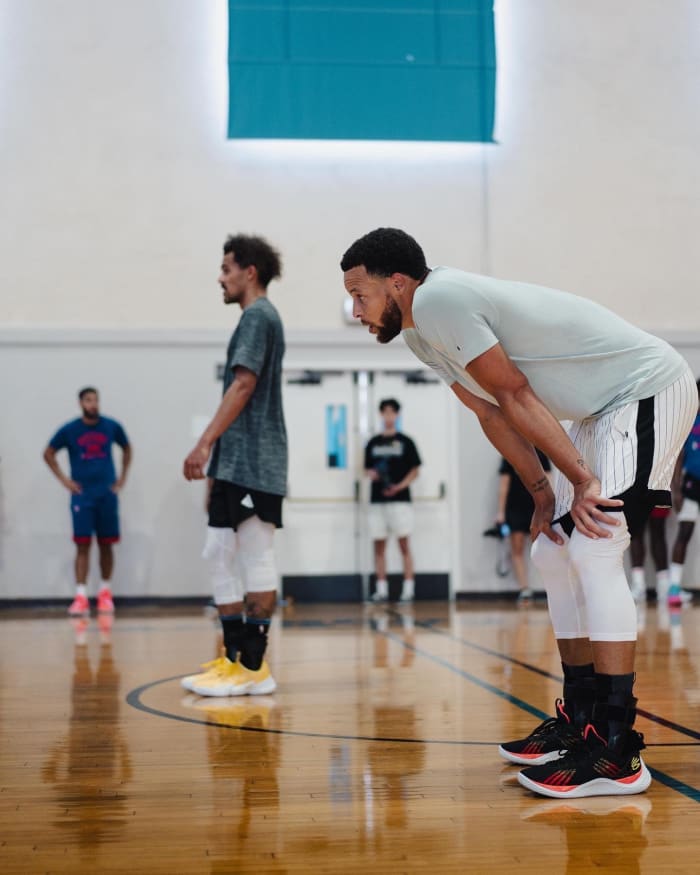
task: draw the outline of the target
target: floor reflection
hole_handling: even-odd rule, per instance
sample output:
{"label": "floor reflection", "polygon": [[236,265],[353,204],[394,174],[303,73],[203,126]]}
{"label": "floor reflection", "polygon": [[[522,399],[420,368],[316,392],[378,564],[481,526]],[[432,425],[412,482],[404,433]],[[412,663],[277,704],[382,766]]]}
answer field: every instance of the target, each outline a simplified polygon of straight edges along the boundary
{"label": "floor reflection", "polygon": [[237,869],[231,867],[239,859],[264,853],[269,866],[265,871],[278,872],[275,856],[280,840],[277,813],[280,803],[280,792],[278,775],[281,759],[281,736],[273,731],[283,715],[276,702],[270,696],[204,697],[190,694],[182,698],[182,704],[206,719],[206,749],[212,783],[212,815],[206,839],[210,870],[215,875],[228,875]]}
{"label": "floor reflection", "polygon": [[380,833],[383,828],[398,829],[406,827],[408,822],[407,803],[415,792],[412,788],[414,777],[424,771],[426,755],[425,744],[418,741],[411,743],[384,741],[400,734],[401,739],[421,738],[421,730],[416,715],[418,701],[415,673],[411,670],[415,662],[415,615],[413,605],[403,605],[388,609],[373,606],[366,617],[372,632],[373,657],[372,666],[377,683],[369,686],[370,733],[379,740],[368,742],[364,751],[365,760],[362,772],[363,783],[361,796],[365,808],[364,825],[368,835]]}
{"label": "floor reflection", "polygon": [[[642,859],[649,843],[646,833],[646,821],[652,809],[652,799],[646,794],[632,797],[594,797],[586,799],[554,800],[532,804],[520,817],[531,824],[558,830],[565,840],[567,855],[565,875],[588,875],[596,871],[608,871],[623,872],[627,875],[640,875]],[[533,832],[532,843],[551,844],[551,837]]]}
{"label": "floor reflection", "polygon": [[100,643],[95,670],[91,665],[89,641],[90,622],[86,617],[72,622],[74,634],[74,667],[71,690],[71,710],[68,731],[51,749],[41,771],[43,781],[52,784],[55,794],[55,815],[53,824],[68,833],[72,841],[83,851],[120,839],[128,820],[126,786],[132,777],[129,753],[120,725],[120,675],[116,668],[110,643],[111,617],[100,618],[98,627]]}

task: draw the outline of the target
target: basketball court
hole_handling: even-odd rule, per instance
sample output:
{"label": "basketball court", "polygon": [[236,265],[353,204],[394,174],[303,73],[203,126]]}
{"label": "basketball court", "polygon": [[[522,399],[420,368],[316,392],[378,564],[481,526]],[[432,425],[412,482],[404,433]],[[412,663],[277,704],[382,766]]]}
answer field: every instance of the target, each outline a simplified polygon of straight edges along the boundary
{"label": "basketball court", "polygon": [[218,645],[216,624],[199,610],[159,613],[126,609],[110,624],[6,611],[0,619],[2,777],[0,865],[5,873],[175,872],[179,873],[412,872],[645,873],[692,872],[698,849],[700,662],[697,607],[670,616],[649,606],[640,635],[639,725],[648,746],[644,756],[655,780],[646,795],[560,801],[537,798],[515,783],[516,768],[501,760],[493,740],[520,736],[549,714],[562,686],[546,611],[540,603],[524,611],[508,605],[424,602],[412,607],[340,605],[286,607],[275,625],[269,658],[280,688],[273,697],[204,699],[182,691],[178,680]]}

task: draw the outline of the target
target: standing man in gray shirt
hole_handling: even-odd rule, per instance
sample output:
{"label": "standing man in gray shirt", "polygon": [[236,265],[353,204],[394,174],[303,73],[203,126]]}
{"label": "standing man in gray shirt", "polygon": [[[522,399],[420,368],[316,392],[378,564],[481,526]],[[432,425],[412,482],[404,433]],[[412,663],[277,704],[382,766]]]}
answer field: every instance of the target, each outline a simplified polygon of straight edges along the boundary
{"label": "standing man in gray shirt", "polygon": [[[693,424],[699,397],[690,367],[668,344],[638,329],[594,302],[553,289],[481,276],[446,267],[428,268],[420,245],[403,231],[383,227],[362,237],[347,250],[341,262],[346,290],[353,297],[353,312],[383,344],[400,333],[417,357],[437,371],[462,403],[476,414],[486,437],[512,465],[531,494],[535,505],[530,531],[534,543],[532,555],[547,590],[549,610],[564,670],[563,700],[557,700],[555,717],[544,722],[525,738],[501,744],[499,753],[510,762],[531,766],[518,774],[519,783],[538,794],[556,798],[632,794],[646,791],[652,778],[640,755],[645,742],[633,728],[637,701],[633,694],[637,615],[623,568],[623,552],[653,506],[670,506],[670,486],[675,460]],[[552,490],[534,448],[546,453],[560,473]],[[573,420],[568,435],[557,420]]]}
{"label": "standing man in gray shirt", "polygon": [[228,347],[222,403],[183,466],[186,480],[204,479],[206,462],[210,484],[207,537],[203,557],[209,562],[215,601],[222,625],[225,655],[206,665],[202,673],[184,678],[182,684],[187,689],[203,696],[259,695],[273,692],[277,686],[264,659],[269,627],[276,603],[278,579],[273,548],[274,530],[282,527],[282,505],[287,483],[287,438],[281,399],[282,360],[285,349],[283,327],[279,315],[267,296],[268,283],[281,275],[280,256],[269,243],[260,237],[237,235],[226,239],[219,280],[225,304],[238,304],[243,312]]}

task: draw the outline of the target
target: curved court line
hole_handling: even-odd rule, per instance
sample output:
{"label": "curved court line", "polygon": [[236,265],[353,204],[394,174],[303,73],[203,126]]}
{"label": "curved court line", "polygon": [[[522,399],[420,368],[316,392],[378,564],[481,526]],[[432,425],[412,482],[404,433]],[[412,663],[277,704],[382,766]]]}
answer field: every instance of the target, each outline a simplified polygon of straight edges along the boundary
{"label": "curved court line", "polygon": [[409,739],[396,737],[352,735],[313,732],[297,730],[273,729],[259,727],[239,726],[228,724],[176,714],[158,709],[145,704],[141,699],[141,695],[148,690],[159,685],[181,679],[184,675],[177,675],[160,679],[145,684],[130,691],[124,698],[128,705],[142,712],[172,720],[191,724],[212,726],[217,728],[288,736],[332,739],[339,740],[438,745],[477,746],[494,747],[494,743],[490,741],[472,741],[424,739]]}
{"label": "curved court line", "polygon": [[[234,726],[207,720],[201,720],[160,710],[144,704],[140,697],[145,691],[158,685],[180,679],[183,675],[177,675],[147,683],[130,691],[126,697],[127,704],[140,711],[184,723],[212,726],[216,728],[302,737],[326,738],[336,740],[463,746],[494,746],[494,742],[394,738],[390,737],[334,734],[254,727]],[[426,658],[514,705],[543,720],[550,716],[543,711],[439,657],[409,643],[393,633],[372,628],[373,631]],[[554,680],[561,681],[557,676],[522,661],[442,631],[429,624],[416,621],[418,626],[485,653],[520,666]],[[677,792],[694,802],[700,802],[700,790],[646,764],[654,779],[668,788]],[[650,718],[690,736],[700,738],[700,734],[652,714]],[[696,746],[692,743],[654,744],[647,747]]]}
{"label": "curved court line", "polygon": [[[492,693],[526,711],[544,720],[550,716],[526,702],[471,674],[443,659],[406,642],[402,638],[387,631],[374,630],[377,634],[381,634],[408,649],[459,675],[485,690]],[[695,802],[700,802],[700,790],[651,767],[647,764],[650,772],[657,781],[678,792]],[[448,639],[454,637],[447,634]],[[476,645],[477,649],[481,649],[479,645]],[[455,638],[452,640],[461,641]]]}
{"label": "curved court line", "polygon": [[[430,621],[422,621],[416,620],[415,625],[478,651],[518,666],[544,677],[563,683],[563,677],[547,671],[528,663],[482,645],[477,644],[466,639],[438,628]],[[677,732],[700,741],[700,732],[643,709],[637,708],[637,714],[651,721]],[[394,616],[401,616],[398,612],[392,610],[388,611]]]}

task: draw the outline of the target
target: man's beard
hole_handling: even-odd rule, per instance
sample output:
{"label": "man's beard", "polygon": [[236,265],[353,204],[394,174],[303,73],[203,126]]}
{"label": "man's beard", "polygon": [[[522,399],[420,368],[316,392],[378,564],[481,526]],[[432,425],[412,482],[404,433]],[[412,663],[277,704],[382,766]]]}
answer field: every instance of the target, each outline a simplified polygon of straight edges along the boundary
{"label": "man's beard", "polygon": [[386,344],[395,338],[402,331],[402,314],[396,302],[392,299],[388,297],[386,305],[381,317],[382,326],[377,326],[376,336],[379,343]]}
{"label": "man's beard", "polygon": [[224,286],[222,286],[223,294],[223,301],[225,305],[239,303],[242,296],[242,292],[238,290],[229,290]]}

